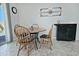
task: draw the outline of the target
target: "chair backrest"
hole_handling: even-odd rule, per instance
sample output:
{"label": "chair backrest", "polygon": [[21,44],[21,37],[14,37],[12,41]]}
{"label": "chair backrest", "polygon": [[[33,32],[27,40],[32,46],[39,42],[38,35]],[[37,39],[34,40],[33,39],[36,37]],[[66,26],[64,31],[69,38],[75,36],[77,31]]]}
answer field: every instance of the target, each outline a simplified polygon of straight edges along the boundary
{"label": "chair backrest", "polygon": [[51,39],[52,35],[53,26],[52,25],[49,31],[48,36],[49,37],[50,37]]}
{"label": "chair backrest", "polygon": [[38,29],[39,27],[39,25],[38,24],[34,24],[32,25],[33,29]]}
{"label": "chair backrest", "polygon": [[18,39],[18,40],[22,40],[27,39],[28,41],[30,37],[30,33],[28,29],[22,26],[18,25],[19,26],[15,25],[14,30],[14,32],[16,36]]}

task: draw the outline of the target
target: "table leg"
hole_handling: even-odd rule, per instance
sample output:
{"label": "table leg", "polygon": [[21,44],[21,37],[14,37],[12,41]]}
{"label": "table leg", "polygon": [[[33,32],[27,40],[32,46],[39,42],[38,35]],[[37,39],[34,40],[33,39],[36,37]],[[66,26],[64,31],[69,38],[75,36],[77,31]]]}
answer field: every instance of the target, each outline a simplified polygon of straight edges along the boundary
{"label": "table leg", "polygon": [[36,49],[38,49],[38,47],[37,43],[39,42],[40,43],[38,36],[39,33],[37,32],[35,33],[30,33],[35,35],[35,41]]}
{"label": "table leg", "polygon": [[39,33],[37,33],[36,36],[37,41],[40,43],[38,36]]}
{"label": "table leg", "polygon": [[37,42],[36,38],[35,41],[36,49],[38,49]]}
{"label": "table leg", "polygon": [[37,42],[41,43],[40,42],[38,36],[39,33],[35,33],[35,42],[37,50],[38,48]]}

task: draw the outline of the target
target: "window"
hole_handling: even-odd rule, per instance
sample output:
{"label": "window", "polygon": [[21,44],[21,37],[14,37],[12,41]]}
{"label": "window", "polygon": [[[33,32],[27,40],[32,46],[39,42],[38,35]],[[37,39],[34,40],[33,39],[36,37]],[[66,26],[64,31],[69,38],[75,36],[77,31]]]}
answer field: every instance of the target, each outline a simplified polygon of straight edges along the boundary
{"label": "window", "polygon": [[4,12],[3,7],[0,3],[0,21],[4,20]]}

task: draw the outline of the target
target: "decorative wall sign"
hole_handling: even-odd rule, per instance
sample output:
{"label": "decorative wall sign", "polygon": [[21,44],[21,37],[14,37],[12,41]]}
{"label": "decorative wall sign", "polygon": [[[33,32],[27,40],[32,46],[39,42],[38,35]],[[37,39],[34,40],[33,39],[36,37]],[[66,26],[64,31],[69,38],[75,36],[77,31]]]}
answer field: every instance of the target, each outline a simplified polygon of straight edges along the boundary
{"label": "decorative wall sign", "polygon": [[16,7],[12,7],[11,9],[14,15],[15,14],[17,13],[17,8]]}
{"label": "decorative wall sign", "polygon": [[40,11],[40,15],[41,17],[52,16],[61,16],[62,8],[60,7],[54,7],[52,8],[41,8]]}

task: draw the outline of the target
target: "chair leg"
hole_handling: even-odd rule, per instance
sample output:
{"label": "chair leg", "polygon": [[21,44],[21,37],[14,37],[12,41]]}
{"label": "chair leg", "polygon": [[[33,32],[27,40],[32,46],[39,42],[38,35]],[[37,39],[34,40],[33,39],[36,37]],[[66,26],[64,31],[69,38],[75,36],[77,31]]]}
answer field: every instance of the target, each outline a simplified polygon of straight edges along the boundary
{"label": "chair leg", "polygon": [[38,49],[37,44],[37,40],[35,38],[35,45],[36,49]]}
{"label": "chair leg", "polygon": [[35,42],[34,40],[33,42],[35,50],[36,49]]}
{"label": "chair leg", "polygon": [[50,50],[52,50],[52,47],[50,45]]}
{"label": "chair leg", "polygon": [[27,46],[27,53],[29,57],[29,46]]}
{"label": "chair leg", "polygon": [[28,52],[28,57],[29,55],[29,50]]}
{"label": "chair leg", "polygon": [[40,42],[40,49],[42,45],[42,42]]}
{"label": "chair leg", "polygon": [[27,49],[27,48],[26,44],[24,48]]}
{"label": "chair leg", "polygon": [[52,44],[53,43],[49,42],[49,47],[51,51],[52,49]]}
{"label": "chair leg", "polygon": [[49,46],[50,50],[52,50],[52,48],[53,44],[51,39],[50,37]]}
{"label": "chair leg", "polygon": [[18,46],[17,42],[16,45],[17,46]]}
{"label": "chair leg", "polygon": [[52,39],[50,42],[53,47]]}
{"label": "chair leg", "polygon": [[21,46],[20,44],[18,51],[17,56],[19,56]]}
{"label": "chair leg", "polygon": [[40,45],[40,49],[43,43],[43,38],[41,38]]}
{"label": "chair leg", "polygon": [[30,45],[28,45],[27,49],[28,51],[27,52],[29,57],[30,53],[35,46],[35,43],[33,42],[29,43],[33,45],[28,46]]}

